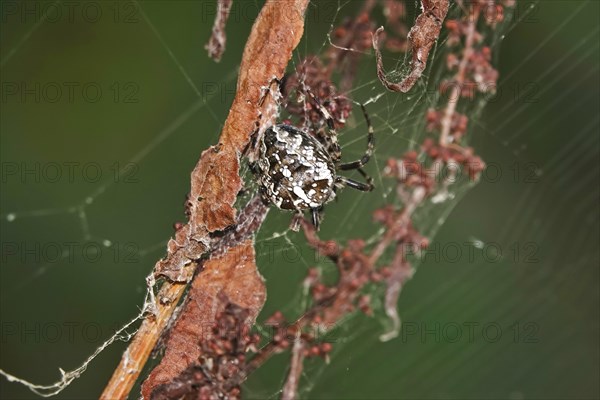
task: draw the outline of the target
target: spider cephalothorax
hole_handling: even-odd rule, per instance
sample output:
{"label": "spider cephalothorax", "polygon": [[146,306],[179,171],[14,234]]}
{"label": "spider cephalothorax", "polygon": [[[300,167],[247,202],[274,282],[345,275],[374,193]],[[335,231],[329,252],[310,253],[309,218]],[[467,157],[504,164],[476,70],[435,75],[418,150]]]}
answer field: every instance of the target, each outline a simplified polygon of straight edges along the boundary
{"label": "spider cephalothorax", "polygon": [[[368,145],[367,150],[361,159],[350,163],[340,163],[341,153],[331,116],[323,106],[317,105],[326,120],[330,132],[327,136],[314,134],[287,124],[279,124],[267,128],[259,144],[259,157],[256,164],[256,169],[261,194],[264,200],[275,205],[280,209],[302,211],[310,209],[315,227],[319,222],[319,212],[324,204],[335,198],[336,190],[345,186],[349,186],[362,191],[371,191],[373,187],[371,180],[360,167],[367,163],[372,153],[374,144],[373,131],[369,118],[363,106],[361,105],[368,127]],[[338,175],[336,171],[356,169],[365,177],[368,183],[363,183]]]}

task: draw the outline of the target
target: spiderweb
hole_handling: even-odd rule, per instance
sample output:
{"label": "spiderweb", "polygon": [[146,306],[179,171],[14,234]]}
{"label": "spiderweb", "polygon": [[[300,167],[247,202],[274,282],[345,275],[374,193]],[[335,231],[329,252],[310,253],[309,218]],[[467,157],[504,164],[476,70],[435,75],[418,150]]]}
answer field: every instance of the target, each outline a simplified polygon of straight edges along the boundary
{"label": "spiderweb", "polygon": [[[89,368],[62,396],[87,396],[102,389],[124,347],[113,342],[128,341],[145,310],[140,307],[152,294],[143,283],[153,264],[163,254],[171,223],[183,219],[183,200],[189,184],[188,176],[201,150],[216,141],[235,88],[235,66],[244,42],[232,33],[220,68],[206,62],[197,30],[198,21],[206,22],[202,33],[208,32],[213,13],[190,2],[132,2],[132,9],[101,7],[107,18],[93,24],[83,20],[55,22],[52,8],[39,8],[35,17],[2,26],[3,53],[0,62],[4,82],[97,82],[112,101],[92,103],[81,97],[74,104],[62,99],[56,104],[2,100],[2,168],[34,168],[41,159],[39,179],[3,178],[0,213],[3,251],[1,274],[2,370],[32,382],[56,381],[55,369],[73,370],[55,390]],[[531,128],[598,74],[597,27],[586,32],[561,55],[550,61],[536,81],[544,85],[523,88],[528,96],[553,98],[534,109],[532,103],[500,100],[488,125],[476,118],[483,104],[470,111],[470,131],[478,131],[475,145],[488,143],[520,168],[532,159],[536,160],[534,172],[560,187],[581,173],[571,195],[560,199],[564,205],[583,192],[598,176],[590,167],[589,148],[597,150],[598,117],[589,119],[568,143],[551,143],[558,151],[546,159],[527,152],[529,144],[541,140],[542,133],[527,134]],[[344,189],[336,202],[328,204],[320,236],[343,241],[360,236],[371,243],[383,233],[371,220],[372,211],[388,202],[393,190],[381,173],[387,159],[419,147],[426,134],[424,112],[439,103],[439,93],[431,87],[441,80],[444,38],[431,53],[427,71],[410,95],[388,94],[376,78],[374,55],[366,53],[349,97],[366,105],[375,129],[377,147],[368,168],[378,190],[367,194]],[[355,313],[328,334],[335,347],[330,366],[319,359],[307,361],[301,384],[301,398],[339,397],[339,389],[374,369],[378,375],[356,397],[391,383],[399,373],[425,380],[433,367],[430,362],[420,363],[422,348],[408,354],[398,370],[385,365],[371,365],[370,352],[385,353],[386,344],[375,344],[388,323],[376,301],[374,319]],[[307,308],[308,296],[301,283],[308,268],[315,266],[334,282],[333,265],[305,246],[303,236],[289,229],[290,215],[273,210],[256,238],[257,263],[268,284],[268,300],[258,322],[279,309],[291,320]],[[309,7],[306,33],[289,66],[294,69],[308,54],[321,54],[331,42],[331,33],[345,16],[354,16],[357,6],[352,2],[334,2],[321,5],[314,2]],[[22,70],[38,56],[57,50],[46,35],[68,35],[80,30],[85,36],[106,35],[105,41],[96,39],[84,66],[59,73],[50,66],[38,73]],[[539,244],[546,240],[556,217],[531,225],[539,216],[533,215],[544,199],[534,186],[524,186],[516,197],[516,207],[526,208],[524,214],[510,213],[495,241],[505,244],[513,237],[536,237]],[[284,355],[275,358],[251,376],[245,387],[247,398],[279,398],[288,360]],[[414,220],[426,236],[434,237],[471,186],[462,182],[439,204],[427,203]],[[501,71],[500,89],[560,37],[591,5],[584,1],[572,9],[551,32],[507,71]],[[400,315],[419,316],[455,290],[469,298],[466,287],[444,285],[421,296],[407,289],[406,305],[401,295]],[[343,160],[359,159],[366,147],[366,124],[354,106],[354,113],[340,133]],[[104,176],[94,183],[88,175],[52,182],[41,172],[46,165],[75,161],[80,166],[97,163]],[[598,188],[584,194],[571,215],[592,224],[598,220]],[[572,266],[587,265],[598,256],[586,247],[587,239],[570,224],[559,238],[577,235]],[[246,32],[260,5],[255,1],[234,7],[230,27]],[[572,117],[584,103],[598,100],[595,93],[583,95],[553,119],[558,124]],[[98,61],[110,66],[107,60],[130,59],[133,68],[81,72]],[[453,360],[444,350],[435,358],[456,366],[474,359],[477,349],[473,345]],[[407,57],[385,58],[386,68],[399,77],[408,69]],[[2,397],[24,396],[22,388],[2,382]],[[124,104],[127,82],[139,89],[138,102]],[[521,21],[535,14],[537,3],[526,3],[517,17]],[[493,44],[496,49],[517,24],[512,19]],[[466,240],[475,247],[485,245],[475,228]],[[68,127],[68,120],[75,120],[75,127],[50,139],[47,135]],[[573,77],[570,87],[556,95],[556,86]],[[109,45],[124,37],[131,41],[112,51]],[[492,303],[504,295],[500,287],[488,295]],[[418,4],[409,4],[408,22],[414,20]],[[565,160],[578,164],[567,174],[562,173]],[[172,26],[168,17],[190,22]],[[529,114],[528,123],[518,123],[520,114]],[[31,116],[45,120],[44,125],[36,125]],[[96,116],[97,125],[91,127],[88,118]],[[106,123],[112,117],[121,121],[116,124]],[[135,23],[120,23],[134,17]]]}

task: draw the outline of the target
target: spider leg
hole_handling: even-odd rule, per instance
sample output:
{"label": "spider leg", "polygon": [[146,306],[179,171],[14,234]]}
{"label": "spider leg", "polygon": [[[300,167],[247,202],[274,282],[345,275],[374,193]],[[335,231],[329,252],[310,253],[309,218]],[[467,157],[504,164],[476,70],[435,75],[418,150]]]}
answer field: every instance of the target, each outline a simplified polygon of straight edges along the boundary
{"label": "spider leg", "polygon": [[303,214],[300,212],[296,212],[295,214],[294,212],[292,219],[290,223],[290,229],[295,232],[298,232],[300,228],[301,222],[303,218]]}
{"label": "spider leg", "polygon": [[283,81],[278,78],[275,75],[269,82],[267,86],[261,88],[262,92],[261,97],[260,97],[257,105],[262,106],[265,100],[268,93],[270,93],[272,84],[277,82],[277,89],[279,92]]}
{"label": "spider leg", "polygon": [[368,183],[364,183],[356,181],[352,179],[341,176],[337,176],[339,177],[336,177],[336,183],[340,184],[343,186],[347,186],[357,190],[362,191],[368,192],[373,190],[374,188],[373,184],[368,181]]}
{"label": "spider leg", "polygon": [[247,164],[249,169],[252,174],[257,175],[259,174],[259,170],[257,164],[257,162],[248,162],[248,164]]}
{"label": "spider leg", "polygon": [[259,115],[257,119],[254,123],[254,127],[252,133],[251,133],[249,142],[246,145],[242,151],[242,156],[247,158],[250,152],[250,151],[256,149],[260,124],[260,120],[262,119],[262,113],[259,112]]}
{"label": "spider leg", "polygon": [[351,162],[340,164],[337,169],[343,170],[347,170],[358,169],[365,165],[369,160],[372,155],[374,147],[374,131],[369,117],[363,104],[360,104],[367,124],[368,130],[368,138],[367,149],[365,153],[361,159]]}
{"label": "spider leg", "polygon": [[[242,156],[248,157],[250,151],[256,149],[256,148],[260,126],[260,122],[262,119],[262,112],[260,109],[257,116],[257,118],[254,123],[252,134],[250,136],[251,139],[245,147],[242,152]],[[281,86],[283,81],[274,76],[269,82],[268,85],[261,88],[262,93],[258,101],[258,106],[261,108],[268,94],[271,93],[271,87],[274,83],[278,83],[278,91],[281,92]]]}
{"label": "spider leg", "polygon": [[312,222],[314,226],[317,231],[319,230],[320,220],[320,212],[321,208],[312,208],[311,211]]}
{"label": "spider leg", "polygon": [[370,176],[361,168],[357,168],[357,170],[365,179],[368,185],[374,186],[372,184],[373,180],[371,176]]}
{"label": "spider leg", "polygon": [[326,137],[320,137],[320,140],[327,141],[326,146],[331,149],[338,156],[340,152],[339,144],[337,140],[337,133],[335,129],[334,119],[327,109],[323,106],[319,100],[309,88],[306,88],[306,91],[311,97],[315,103],[319,111],[325,118],[327,126],[331,134]]}

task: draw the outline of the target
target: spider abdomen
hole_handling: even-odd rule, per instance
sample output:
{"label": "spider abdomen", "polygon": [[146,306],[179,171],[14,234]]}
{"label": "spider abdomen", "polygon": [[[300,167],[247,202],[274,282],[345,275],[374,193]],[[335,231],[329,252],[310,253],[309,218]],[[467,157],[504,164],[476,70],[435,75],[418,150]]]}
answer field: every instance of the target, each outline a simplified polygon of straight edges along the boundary
{"label": "spider abdomen", "polygon": [[281,124],[270,127],[266,130],[260,147],[260,154],[258,162],[259,182],[261,194],[265,200],[282,209],[297,210],[314,209],[319,207],[334,197],[335,167],[324,146],[312,136],[292,126]]}

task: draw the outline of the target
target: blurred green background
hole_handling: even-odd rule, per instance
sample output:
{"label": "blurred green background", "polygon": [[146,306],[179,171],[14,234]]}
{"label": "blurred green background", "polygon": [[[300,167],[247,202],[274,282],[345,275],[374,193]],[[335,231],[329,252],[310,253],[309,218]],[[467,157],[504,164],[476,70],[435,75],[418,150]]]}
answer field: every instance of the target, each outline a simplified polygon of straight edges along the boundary
{"label": "blurred green background", "polygon": [[[211,1],[81,2],[3,1],[0,43],[2,188],[0,198],[2,257],[0,271],[0,369],[36,383],[50,383],[59,378],[58,368],[74,369],[118,327],[137,313],[145,291],[144,278],[163,253],[174,222],[183,220],[183,202],[189,186],[189,174],[203,149],[216,142],[234,94],[237,65],[252,22],[262,3],[236,1],[227,29],[227,50],[220,64],[209,60],[203,47],[209,36],[217,5]],[[398,306],[405,327],[398,338],[383,344],[376,339],[387,327],[385,317],[356,316],[333,333],[335,351],[329,366],[318,360],[308,362],[302,398],[441,398],[578,399],[599,397],[599,279],[598,275],[599,125],[599,2],[598,1],[519,1],[505,38],[497,41],[500,82],[498,92],[478,119],[470,120],[471,143],[489,166],[488,174],[459,200],[424,210],[418,217],[427,233],[436,235],[413,280],[405,286]],[[368,170],[377,177],[378,190],[370,195],[345,190],[336,205],[329,205],[321,236],[343,239],[371,234],[378,228],[370,222],[371,211],[386,201],[386,185],[377,174],[389,156],[398,156],[423,140],[424,111],[435,99],[423,86],[397,104],[397,94],[387,94],[369,106],[380,145]],[[259,266],[268,283],[268,300],[259,321],[279,308],[291,318],[303,309],[300,282],[309,266],[315,265],[314,255],[302,246],[302,237],[289,232],[277,238],[287,227],[289,215],[272,211],[258,238]],[[306,37],[294,55],[294,63],[324,47],[330,26],[355,13],[360,3],[312,2],[307,18]],[[119,342],[101,354],[81,377],[57,398],[97,398],[126,346]],[[280,354],[252,376],[246,386],[247,398],[277,398],[288,358]],[[373,55],[366,56],[351,97],[362,102],[385,91],[376,80]],[[363,150],[364,122],[352,119],[348,125],[344,157],[352,158]],[[0,379],[0,399],[36,397],[23,387]],[[404,59],[386,54],[388,69]]]}

